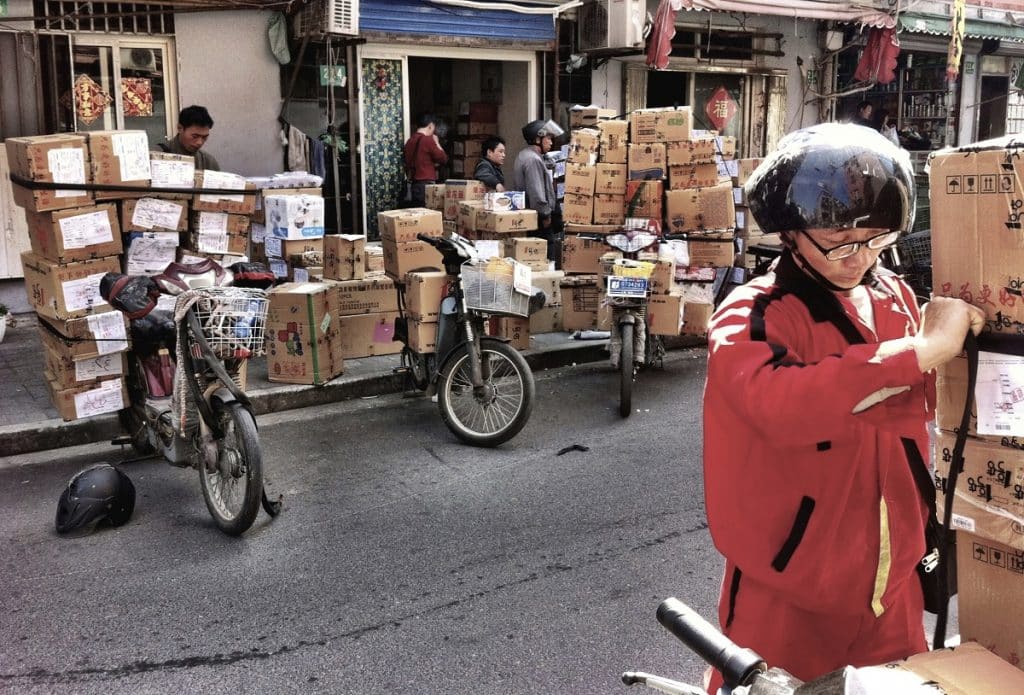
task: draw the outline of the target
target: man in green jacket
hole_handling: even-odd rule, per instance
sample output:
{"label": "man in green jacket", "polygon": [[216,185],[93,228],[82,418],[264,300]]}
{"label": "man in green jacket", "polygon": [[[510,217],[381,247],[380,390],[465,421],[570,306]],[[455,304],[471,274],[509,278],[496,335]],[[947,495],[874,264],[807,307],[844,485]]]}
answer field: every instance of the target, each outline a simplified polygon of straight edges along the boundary
{"label": "man in green jacket", "polygon": [[174,138],[158,144],[158,148],[165,152],[183,155],[192,155],[195,160],[195,166],[197,170],[220,170],[220,166],[214,156],[202,150],[209,136],[214,123],[207,109],[203,106],[191,105],[181,110],[178,118],[177,133]]}

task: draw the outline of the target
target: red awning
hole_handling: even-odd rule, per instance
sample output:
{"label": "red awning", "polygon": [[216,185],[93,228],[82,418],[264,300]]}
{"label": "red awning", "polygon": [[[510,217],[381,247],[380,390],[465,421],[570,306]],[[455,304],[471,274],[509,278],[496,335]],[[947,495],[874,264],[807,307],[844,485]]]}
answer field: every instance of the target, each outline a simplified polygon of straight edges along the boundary
{"label": "red awning", "polygon": [[648,38],[646,65],[658,69],[665,69],[669,63],[669,58],[672,48],[671,41],[675,34],[675,18],[682,4],[682,0],[661,0],[654,19],[652,28]]}

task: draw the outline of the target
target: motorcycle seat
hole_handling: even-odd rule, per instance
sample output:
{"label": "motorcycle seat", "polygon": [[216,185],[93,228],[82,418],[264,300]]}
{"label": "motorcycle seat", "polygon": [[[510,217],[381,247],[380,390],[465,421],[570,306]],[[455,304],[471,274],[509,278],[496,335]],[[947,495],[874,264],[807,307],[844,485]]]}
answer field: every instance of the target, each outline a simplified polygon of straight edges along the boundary
{"label": "motorcycle seat", "polygon": [[195,288],[227,285],[231,283],[232,274],[210,258],[194,264],[186,264],[175,262],[170,263],[163,272],[153,277],[163,293],[173,295],[178,295]]}

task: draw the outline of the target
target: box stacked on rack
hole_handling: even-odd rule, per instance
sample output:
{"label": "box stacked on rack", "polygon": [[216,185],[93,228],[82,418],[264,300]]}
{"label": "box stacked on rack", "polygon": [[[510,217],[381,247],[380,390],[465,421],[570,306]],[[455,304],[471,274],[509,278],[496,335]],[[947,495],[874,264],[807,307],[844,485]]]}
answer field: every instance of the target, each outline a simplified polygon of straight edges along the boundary
{"label": "box stacked on rack", "polygon": [[398,313],[398,296],[394,280],[388,277],[377,277],[331,283],[338,293],[338,303],[337,314],[342,354],[347,360],[377,355],[394,354],[400,352],[402,345],[394,340],[394,326]]}
{"label": "box stacked on rack", "polygon": [[407,209],[378,212],[378,221],[384,257],[384,266],[386,275],[396,281],[401,282],[409,271],[426,269],[439,270],[443,269],[443,260],[441,254],[430,244],[417,238],[420,234],[430,237],[439,237],[443,235],[443,218],[440,212],[423,208],[411,208]]}
{"label": "box stacked on rack", "polygon": [[[326,231],[326,208],[320,186],[304,185],[306,181],[289,177],[285,182],[278,182],[279,177],[255,179],[253,185],[259,188],[254,211],[250,213],[249,242],[251,260],[264,262],[277,278],[297,282],[314,281],[322,277],[324,263],[322,238]],[[295,197],[304,199],[304,203],[295,202],[290,205],[277,200],[282,197]],[[301,220],[297,216],[300,203],[307,209]],[[268,218],[268,207],[274,208],[274,219]],[[301,227],[294,223],[301,221]]]}
{"label": "box stacked on rack", "polygon": [[410,348],[421,354],[436,352],[436,342],[441,303],[447,286],[451,279],[444,271],[415,271],[407,274],[405,281],[405,304],[409,344]]}

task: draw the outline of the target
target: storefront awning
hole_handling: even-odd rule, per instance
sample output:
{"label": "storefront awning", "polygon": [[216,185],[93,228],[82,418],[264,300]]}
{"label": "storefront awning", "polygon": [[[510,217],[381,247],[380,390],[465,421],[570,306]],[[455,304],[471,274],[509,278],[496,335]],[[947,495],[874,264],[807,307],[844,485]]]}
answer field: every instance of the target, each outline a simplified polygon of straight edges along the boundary
{"label": "storefront awning", "polygon": [[761,0],[680,0],[683,9],[692,10],[706,10],[722,12],[740,12],[752,14],[783,16],[800,19],[823,20],[831,20],[883,28],[895,27],[895,20],[880,2],[869,0],[774,0],[768,3]]}
{"label": "storefront awning", "polygon": [[[998,39],[1018,43],[1024,43],[1024,25],[1016,25],[1006,21],[993,21],[967,18],[965,24],[965,37],[980,39]],[[945,36],[951,36],[951,18],[943,15],[907,12],[900,15],[899,22],[901,30],[913,33],[920,33]]]}
{"label": "storefront awning", "polygon": [[[555,37],[555,23],[552,13],[528,14],[506,10],[495,10],[437,4],[420,0],[360,0],[359,32],[376,32],[390,34],[407,34],[523,41],[531,43],[553,41]],[[522,6],[529,2],[520,2]]]}

